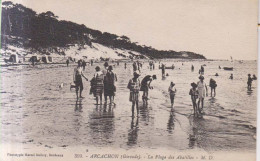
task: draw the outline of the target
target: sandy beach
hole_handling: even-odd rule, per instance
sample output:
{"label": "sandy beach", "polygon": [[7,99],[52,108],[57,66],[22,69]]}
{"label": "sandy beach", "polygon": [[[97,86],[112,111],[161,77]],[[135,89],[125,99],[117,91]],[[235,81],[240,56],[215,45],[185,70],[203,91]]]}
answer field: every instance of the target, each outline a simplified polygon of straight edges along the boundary
{"label": "sandy beach", "polygon": [[[34,67],[26,66],[7,67],[1,69],[1,139],[2,144],[9,144],[13,143],[31,147],[52,148],[58,147],[69,148],[80,146],[111,148],[120,148],[128,150],[140,148],[151,149],[163,148],[181,150],[200,150],[208,152],[215,151],[241,151],[245,150],[255,152],[256,142],[256,116],[257,84],[254,80],[252,90],[248,92],[246,84],[248,73],[257,74],[256,61],[246,61],[242,64],[235,62],[234,71],[225,71],[217,66],[227,66],[231,63],[227,61],[203,61],[183,62],[171,61],[163,61],[169,65],[174,63],[176,68],[173,70],[167,69],[168,77],[162,79],[161,72],[158,68],[158,61],[155,65],[155,70],[148,69],[148,62],[144,63],[141,73],[140,80],[146,75],[157,74],[157,79],[152,82],[154,89],[150,90],[148,103],[147,107],[142,102],[141,96],[139,101],[140,109],[140,117],[132,118],[131,107],[129,100],[129,91],[126,87],[129,80],[132,76],[132,63],[128,63],[126,70],[122,62],[114,67],[114,72],[118,75],[117,89],[115,100],[116,105],[95,105],[94,95],[89,95],[90,82],[84,81],[83,99],[77,101],[74,89],[70,90],[74,65],[67,67],[63,65],[39,65]],[[216,90],[217,94],[215,98],[206,97],[205,102],[204,114],[202,118],[194,118],[192,114],[192,103],[189,95],[190,83],[198,81],[198,75],[199,66],[205,64],[205,82],[209,85],[209,79],[214,78],[217,82],[218,86]],[[171,114],[168,90],[171,81],[175,82],[177,91],[175,102],[175,111]],[[103,63],[87,66],[85,73],[88,79],[92,78],[97,65],[103,68]],[[234,80],[228,80],[230,73],[234,73]],[[195,68],[194,73],[190,70],[192,63]],[[64,84],[63,88],[59,88],[60,83]],[[219,76],[215,77],[216,72]]]}

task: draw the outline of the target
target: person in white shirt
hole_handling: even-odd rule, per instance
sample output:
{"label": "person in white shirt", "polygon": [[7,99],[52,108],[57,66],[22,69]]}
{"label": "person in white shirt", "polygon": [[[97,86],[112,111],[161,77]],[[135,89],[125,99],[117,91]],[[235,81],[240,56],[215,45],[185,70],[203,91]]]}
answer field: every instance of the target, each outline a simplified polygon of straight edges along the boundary
{"label": "person in white shirt", "polygon": [[[201,111],[202,109],[203,111],[204,103],[204,99],[207,95],[208,97],[208,91],[206,83],[204,81],[204,77],[202,76],[199,77],[200,80],[197,84],[198,91],[199,95],[198,98],[199,96],[198,107],[200,113]],[[199,108],[200,106],[200,102],[201,104],[201,109]]]}
{"label": "person in white shirt", "polygon": [[171,83],[168,89],[170,95],[171,105],[172,110],[173,108],[174,102],[174,98],[177,91],[175,87],[175,83],[171,82]]}

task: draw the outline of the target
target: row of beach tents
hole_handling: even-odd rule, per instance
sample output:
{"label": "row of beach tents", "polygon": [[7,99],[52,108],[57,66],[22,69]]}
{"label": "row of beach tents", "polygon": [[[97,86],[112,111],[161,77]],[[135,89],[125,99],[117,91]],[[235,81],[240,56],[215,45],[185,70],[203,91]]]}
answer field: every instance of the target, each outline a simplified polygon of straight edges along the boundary
{"label": "row of beach tents", "polygon": [[[28,59],[29,62],[36,62],[51,63],[53,62],[53,57],[48,55],[41,55],[43,56],[35,55],[31,55]],[[20,63],[25,62],[25,57],[21,57],[23,58],[19,57],[19,55],[17,54],[11,54],[7,60],[6,58],[4,59],[5,63]]]}

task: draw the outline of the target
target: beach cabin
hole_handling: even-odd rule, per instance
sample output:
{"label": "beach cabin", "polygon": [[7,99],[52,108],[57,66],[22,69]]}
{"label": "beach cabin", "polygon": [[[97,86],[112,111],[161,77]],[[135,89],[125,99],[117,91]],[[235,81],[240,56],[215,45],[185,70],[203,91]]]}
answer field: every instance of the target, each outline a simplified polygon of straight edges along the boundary
{"label": "beach cabin", "polygon": [[42,56],[41,60],[43,61],[41,62],[48,63],[49,63],[53,61],[53,58],[51,56],[47,56],[45,55],[43,56]]}
{"label": "beach cabin", "polygon": [[14,63],[18,63],[19,61],[18,55],[16,54],[11,54],[9,58],[9,62]]}
{"label": "beach cabin", "polygon": [[49,62],[53,62],[53,57],[49,56],[48,55],[48,60]]}
{"label": "beach cabin", "polygon": [[37,55],[33,55],[35,56],[30,56],[32,57],[28,60],[31,62],[39,62],[40,60]]}

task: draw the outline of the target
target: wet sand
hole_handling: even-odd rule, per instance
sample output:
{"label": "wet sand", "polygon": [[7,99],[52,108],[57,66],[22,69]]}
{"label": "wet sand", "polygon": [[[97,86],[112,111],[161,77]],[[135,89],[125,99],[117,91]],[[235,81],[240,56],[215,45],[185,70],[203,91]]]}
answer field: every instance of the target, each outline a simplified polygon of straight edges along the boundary
{"label": "wet sand", "polygon": [[[115,105],[100,105],[96,106],[94,97],[89,94],[90,82],[84,81],[83,98],[77,101],[74,89],[70,90],[69,86],[72,81],[73,66],[67,67],[63,65],[40,65],[33,68],[27,66],[2,68],[1,105],[1,133],[2,143],[17,143],[47,148],[84,146],[95,147],[132,149],[139,148],[155,149],[162,148],[181,150],[193,149],[207,151],[244,150],[255,151],[256,119],[256,84],[253,84],[253,91],[246,91],[246,76],[236,73],[241,71],[233,71],[235,78],[231,84],[228,78],[231,72],[219,70],[217,65],[224,62],[212,62],[207,64],[205,75],[206,84],[217,71],[221,75],[217,78],[213,77],[218,83],[216,98],[206,97],[205,102],[205,115],[201,118],[194,118],[192,114],[192,107],[189,92],[191,82],[199,80],[197,71],[200,65],[207,62],[184,62],[183,67],[180,62],[175,62],[176,70],[165,70],[170,76],[163,79],[157,63],[154,72],[148,69],[148,63],[144,63],[140,79],[149,74],[157,74],[158,79],[151,84],[155,88],[150,91],[148,105],[144,105],[140,96],[140,117],[132,118],[131,107],[129,100],[129,91],[126,87],[129,80],[132,76],[132,64],[128,64],[126,70],[123,63],[113,69],[118,77]],[[175,100],[175,112],[170,112],[170,103],[167,90],[171,80],[176,83],[177,92]],[[94,74],[94,69],[97,64],[93,66],[87,66],[85,72],[88,79],[92,78]],[[256,72],[256,66],[254,61],[247,70]],[[191,64],[195,64],[195,72],[190,71]],[[64,87],[60,89],[60,83],[64,83]]]}

